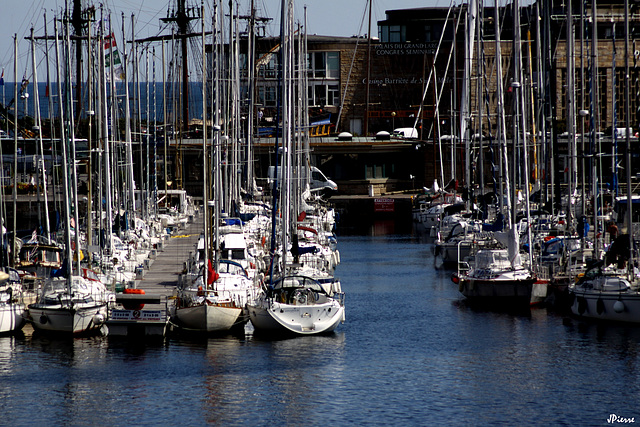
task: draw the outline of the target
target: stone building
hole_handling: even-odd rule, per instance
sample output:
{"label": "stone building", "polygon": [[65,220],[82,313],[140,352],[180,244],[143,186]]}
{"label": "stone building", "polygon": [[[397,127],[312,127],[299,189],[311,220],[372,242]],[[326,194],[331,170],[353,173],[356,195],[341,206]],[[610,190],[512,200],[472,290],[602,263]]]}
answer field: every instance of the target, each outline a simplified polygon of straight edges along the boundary
{"label": "stone building", "polygon": [[[498,160],[498,82],[496,52],[499,44],[501,56],[505,138],[510,145],[514,131],[526,132],[532,180],[566,182],[570,158],[578,158],[577,151],[571,152],[565,134],[570,128],[567,123],[570,100],[574,100],[574,133],[584,135],[595,129],[596,142],[583,137],[578,149],[580,156],[594,151],[611,153],[613,145],[613,129],[624,127],[623,89],[626,82],[631,84],[630,124],[636,131],[639,120],[639,49],[633,37],[640,32],[640,16],[632,7],[629,54],[631,70],[628,80],[624,75],[624,43],[623,8],[620,1],[605,0],[598,2],[596,15],[592,14],[589,5],[581,9],[581,2],[573,1],[572,57],[567,60],[567,3],[540,1],[521,8],[519,13],[523,79],[514,77],[514,16],[511,4],[501,8],[487,7],[477,10],[476,21],[469,20],[470,8],[466,4],[450,8],[422,8],[386,11],[386,19],[377,22],[377,38],[307,35],[307,51],[309,113],[312,134],[334,142],[339,131],[353,134],[352,148],[333,153],[327,144],[314,148],[316,159],[334,179],[358,180],[387,179],[404,180],[407,186],[430,186],[434,179],[447,182],[453,178],[466,186],[492,182]],[[270,54],[280,41],[276,38],[258,38],[257,43],[258,77],[256,98],[260,109],[259,135],[275,135],[277,96],[277,54]],[[376,157],[375,148],[365,154],[359,137],[371,140],[381,131],[416,127],[418,139],[413,142],[411,155],[399,149],[395,156],[388,153],[389,145]],[[522,124],[516,127],[515,94],[523,94]],[[575,77],[571,88],[567,78],[567,63],[575,63]],[[473,34],[473,51],[467,52],[467,34]],[[496,21],[499,25],[500,43],[496,42]],[[604,165],[601,172],[611,174],[611,167]],[[463,102],[466,106],[466,117],[461,112]],[[466,57],[471,59],[465,75]],[[463,125],[468,131],[460,136]],[[511,86],[518,80],[517,91]],[[591,26],[594,15],[597,26]]]}

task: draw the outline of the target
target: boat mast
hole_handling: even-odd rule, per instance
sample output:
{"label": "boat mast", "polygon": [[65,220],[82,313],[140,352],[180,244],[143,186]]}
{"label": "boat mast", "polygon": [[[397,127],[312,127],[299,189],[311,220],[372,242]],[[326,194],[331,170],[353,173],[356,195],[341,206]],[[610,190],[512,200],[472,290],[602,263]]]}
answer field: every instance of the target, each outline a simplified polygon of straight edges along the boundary
{"label": "boat mast", "polygon": [[371,34],[372,6],[373,0],[369,0],[368,26],[367,37],[367,66],[366,94],[365,107],[364,130],[364,137],[368,136],[369,114],[370,88],[371,61],[371,40],[372,42]]}
{"label": "boat mast", "polygon": [[[218,11],[218,6],[223,11],[220,0],[215,0],[214,4],[213,19],[212,63],[213,69],[211,74],[212,78],[212,105],[214,126],[213,157],[213,203],[213,220],[214,228],[213,242],[215,246],[213,255],[214,261],[214,267],[217,271],[219,264],[220,251],[219,226],[222,194],[221,189],[221,159],[220,134],[221,130],[220,123],[220,104],[219,100],[220,82],[220,61],[222,61],[222,55],[221,22],[223,13]],[[205,242],[206,246],[211,242]]]}
{"label": "boat mast", "polygon": [[[282,134],[276,128],[275,146],[276,156],[275,154],[274,178],[272,188],[272,209],[271,240],[270,251],[271,259],[269,273],[269,286],[273,287],[273,276],[275,264],[275,254],[277,243],[277,222],[279,207],[279,189],[281,178],[285,177],[278,172],[279,167],[280,147],[280,140],[284,140],[284,124],[280,125],[280,117],[284,115],[284,95],[283,91],[284,69],[284,52],[285,30],[286,0],[281,0],[280,33],[280,43],[281,47],[278,51],[279,57],[278,66],[279,64],[278,75],[276,118],[276,126],[282,126]],[[282,150],[284,153],[284,143],[283,141]]]}
{"label": "boat mast", "polygon": [[210,198],[209,191],[209,183],[208,176],[210,172],[209,167],[209,154],[207,146],[207,130],[206,126],[207,110],[207,106],[206,85],[207,81],[206,68],[206,54],[205,50],[206,42],[205,35],[204,2],[201,2],[201,14],[202,18],[201,23],[202,51],[202,100],[203,122],[203,134],[202,138],[203,156],[203,194],[204,224],[204,257],[203,280],[205,289],[208,289],[208,266],[210,261],[209,244],[210,227],[209,222],[209,202]]}
{"label": "boat mast", "polygon": [[189,97],[188,74],[188,53],[187,45],[189,29],[189,25],[192,20],[197,19],[197,17],[189,16],[187,13],[185,5],[186,0],[177,0],[176,2],[177,10],[170,16],[159,19],[163,22],[173,22],[177,24],[179,32],[178,35],[181,40],[182,70],[182,118],[183,126],[188,125],[189,119],[189,105],[188,101]]}
{"label": "boat mast", "polygon": [[303,174],[304,179],[303,188],[307,188],[310,183],[311,177],[310,162],[310,137],[309,132],[310,128],[309,121],[309,98],[305,88],[309,88],[308,77],[308,61],[305,59],[308,58],[308,27],[307,8],[305,5],[304,10],[304,40],[301,52],[301,56],[299,61],[300,65],[300,77],[301,81],[300,88],[300,93],[302,97],[302,122],[299,126],[301,127],[304,136],[303,153],[303,161],[302,168],[307,172]]}
{"label": "boat mast", "polygon": [[[69,20],[66,18],[66,50],[67,90],[67,95],[66,100],[68,103],[68,118],[69,130],[68,134],[71,178],[72,182],[70,187],[66,187],[69,195],[65,205],[72,203],[70,214],[73,215],[74,227],[74,238],[76,269],[77,274],[81,273],[80,264],[81,258],[79,222],[78,203],[77,187],[78,189],[77,173],[75,139],[75,123],[73,101],[71,97],[72,87],[70,76],[71,72],[71,46]],[[70,222],[72,219],[70,215],[67,217],[67,223],[68,233],[71,233]],[[69,270],[72,271],[71,264],[72,259],[69,259]]]}
{"label": "boat mast", "polygon": [[[478,156],[478,175],[480,188],[479,189],[480,194],[484,195],[485,191],[484,184],[484,170],[483,135],[483,82],[484,42],[483,38],[484,14],[484,5],[483,1],[478,12],[479,16],[476,21],[478,37],[477,50],[477,58],[476,63],[477,77],[476,81],[477,99],[476,101],[478,113],[477,125],[478,131],[478,147],[479,151]],[[482,210],[486,215],[486,203],[483,196]]]}
{"label": "boat mast", "polygon": [[[495,34],[496,53],[497,95],[498,144],[500,149],[500,158],[501,156],[500,168],[501,180],[504,181],[504,193],[502,182],[500,186],[500,212],[505,214],[505,220],[507,224],[511,224],[511,197],[508,160],[508,156],[506,136],[506,121],[504,103],[503,78],[500,27],[500,18],[499,1],[495,9],[495,18],[494,20]],[[507,195],[506,201],[507,205],[505,210],[503,199],[504,200],[503,194]]]}
{"label": "boat mast", "polygon": [[[91,35],[91,27],[89,27],[87,32],[88,38],[87,48],[88,67],[88,82],[87,86],[88,94],[88,108],[87,112],[88,118],[88,163],[87,167],[88,171],[87,188],[88,186],[87,203],[87,224],[86,229],[87,249],[93,244],[92,235],[93,231],[92,212],[93,182],[93,168],[92,137],[93,139],[92,131],[94,111],[93,110],[93,57],[92,55],[93,51]],[[45,189],[45,198],[47,193]]]}
{"label": "boat mast", "polygon": [[[18,172],[18,129],[17,125],[18,121],[18,113],[17,102],[14,102],[14,130],[14,153],[13,176],[13,240],[11,248],[12,249],[11,266],[15,266],[15,262],[17,261],[17,254],[15,249],[17,248],[17,210]],[[17,34],[14,34],[14,100],[18,100],[18,83],[19,79],[18,74],[18,51]],[[56,40],[56,50],[57,48],[57,37]],[[58,77],[58,83],[60,80]]]}
{"label": "boat mast", "polygon": [[[109,107],[107,87],[109,83],[106,74],[104,41],[105,37],[104,19],[101,19],[101,42],[100,57],[101,61],[100,78],[102,86],[102,131],[104,159],[105,189],[105,198],[106,204],[105,208],[106,216],[106,235],[107,241],[105,242],[108,254],[113,254],[113,242],[112,237],[113,223],[111,169],[111,153],[108,126]],[[110,47],[110,60],[111,68],[113,68],[113,53]],[[109,33],[110,41],[110,46],[113,42]],[[110,22],[110,16],[107,21]]]}
{"label": "boat mast", "polygon": [[153,148],[153,204],[152,208],[153,212],[153,216],[156,220],[158,217],[158,187],[157,164],[157,121],[158,116],[157,111],[157,92],[156,69],[157,58],[155,45],[152,50],[152,78],[153,96],[152,100],[153,106],[153,139],[154,143]]}
{"label": "boat mast", "polygon": [[84,25],[87,21],[82,18],[82,13],[81,0],[73,0],[73,9],[71,19],[71,23],[74,29],[76,48],[76,95],[78,118],[79,120],[82,109],[83,102],[82,94],[82,77],[83,71],[82,56],[83,52],[82,45]]}
{"label": "boat mast", "polygon": [[[183,137],[182,130],[187,129],[189,122],[189,90],[188,67],[188,50],[187,46],[189,35],[190,22],[198,17],[188,15],[187,10],[185,6],[186,0],[176,0],[177,11],[172,11],[172,15],[159,19],[163,22],[167,23],[171,22],[176,24],[178,28],[178,38],[180,38],[182,73],[181,79],[182,87],[181,93],[182,113],[182,121],[175,120],[181,125],[181,131],[178,137],[181,141]],[[181,188],[183,184],[182,175],[182,160],[181,143],[179,143],[176,151],[175,162],[175,174],[174,179],[176,182],[176,188]]]}
{"label": "boat mast", "polygon": [[[627,226],[629,237],[629,242],[633,242],[633,228],[632,214],[633,198],[631,188],[631,158],[630,129],[631,125],[630,118],[630,95],[629,87],[630,83],[629,66],[629,7],[628,0],[624,0],[624,11],[625,56],[625,131],[626,159],[625,167],[627,172],[626,176],[627,184]],[[634,267],[633,257],[634,253],[634,245],[630,243],[629,247],[629,262],[627,263],[628,271],[628,278],[634,277],[633,271]]]}
{"label": "boat mast", "polygon": [[537,176],[539,184],[544,186],[544,191],[540,190],[540,194],[545,196],[543,200],[547,200],[546,193],[547,191],[546,182],[540,183],[541,180],[540,175],[546,180],[547,173],[550,169],[547,164],[547,148],[546,121],[544,115],[544,107],[542,95],[545,90],[543,74],[542,57],[542,45],[541,41],[543,40],[540,23],[541,19],[540,8],[540,3],[537,1],[535,5],[536,9],[535,19],[536,25],[536,55],[537,59],[536,64],[537,76],[536,83],[537,87],[536,94],[536,115],[540,130],[541,138],[540,136],[541,148],[539,156],[541,165],[541,173]]}
{"label": "boat mast", "polygon": [[161,39],[162,57],[162,78],[163,110],[163,124],[164,122],[163,131],[163,173],[165,202],[165,206],[169,206],[168,186],[167,181],[168,177],[167,172],[167,164],[168,160],[167,155],[168,135],[167,130],[167,96],[166,69],[165,46],[165,40]]}
{"label": "boat mast", "polygon": [[512,102],[513,115],[512,124],[513,128],[512,135],[512,159],[511,163],[513,172],[511,176],[512,192],[512,204],[511,221],[509,229],[508,254],[512,267],[515,267],[517,258],[519,255],[519,236],[516,227],[516,221],[518,205],[518,200],[516,186],[516,166],[518,159],[518,155],[520,136],[520,104],[519,99],[521,86],[519,61],[520,53],[520,40],[519,5],[517,0],[512,3],[513,25],[513,80],[510,85],[513,91]]}
{"label": "boat mast", "polygon": [[[35,53],[35,48],[34,29],[31,27],[31,54],[33,73],[34,91],[35,101],[34,99],[35,113],[35,123],[37,130],[39,155],[38,162],[40,166],[37,170],[38,176],[41,170],[42,172],[42,182],[44,197],[44,206],[45,216],[44,220],[46,237],[46,242],[49,243],[50,229],[48,203],[46,177],[46,166],[44,160],[44,151],[41,122],[38,85],[37,74],[37,69]],[[39,199],[40,190],[38,188],[40,180],[36,179],[36,193]],[[38,211],[40,215],[40,206],[38,202]]]}
{"label": "boat mast", "polygon": [[[49,42],[47,23],[47,16],[45,10],[44,17],[44,28],[45,52],[46,74],[46,86],[50,92],[51,90],[50,62],[49,57],[49,47],[48,40]],[[47,96],[48,104],[48,115],[50,131],[50,140],[52,148],[52,153],[57,153],[56,144],[54,139],[56,131],[53,116],[54,107],[53,104],[53,96]],[[54,174],[52,172],[52,184],[55,188],[57,181]],[[53,191],[53,198],[54,206],[56,206],[57,191]],[[53,167],[53,163],[55,155],[52,155],[52,169]],[[51,240],[51,235],[47,237]]]}
{"label": "boat mast", "polygon": [[[126,42],[123,54],[124,58],[123,65],[125,96],[124,109],[125,107],[125,139],[126,161],[126,186],[128,194],[126,207],[126,211],[131,215],[136,209],[135,203],[133,162],[131,124],[130,100],[129,85],[129,79],[128,54],[126,48]],[[123,40],[126,40],[125,25],[125,18],[123,13],[122,15]],[[133,36],[134,32],[133,15],[131,16],[132,26],[132,43],[136,43]],[[114,81],[112,87],[116,87]],[[142,191],[139,196],[142,198]],[[136,53],[134,50],[134,58]],[[112,62],[112,70],[114,65]]]}
{"label": "boat mast", "polygon": [[[599,99],[598,94],[598,45],[597,41],[598,37],[597,26],[597,1],[593,0],[592,9],[592,44],[591,48],[592,52],[591,77],[591,103],[592,107],[590,123],[591,123],[591,157],[590,161],[591,171],[591,194],[594,199],[592,207],[594,218],[594,225],[593,230],[595,255],[599,257],[598,238],[598,219],[597,174],[597,167],[600,157],[596,154],[600,152],[599,147],[597,130],[600,126],[600,120],[599,109],[596,104]],[[615,74],[615,68],[612,73]],[[585,211],[582,215],[586,215]],[[616,88],[613,88],[614,93]],[[615,38],[613,42],[615,45]]]}
{"label": "boat mast", "polygon": [[576,218],[573,201],[575,195],[577,184],[577,160],[575,130],[575,66],[574,43],[574,31],[572,1],[568,1],[566,13],[567,14],[566,23],[566,48],[567,52],[566,57],[566,83],[567,103],[566,114],[569,172],[568,199],[567,211],[569,224],[574,228]]}
{"label": "boat mast", "polygon": [[465,151],[465,185],[471,193],[471,183],[470,150],[470,139],[468,133],[468,129],[470,117],[470,108],[469,103],[471,70],[473,57],[476,25],[475,23],[477,12],[477,0],[470,0],[465,32],[466,36],[465,45],[464,70],[461,93],[460,112],[460,138],[464,141]]}
{"label": "boat mast", "polygon": [[70,214],[68,193],[69,191],[68,172],[67,161],[67,138],[68,132],[65,132],[65,128],[64,109],[62,99],[62,83],[60,69],[61,62],[59,49],[58,28],[56,21],[54,31],[56,54],[57,86],[59,103],[61,128],[62,169],[64,192],[64,202],[65,228],[65,239],[64,243],[65,247],[65,256],[67,263],[67,271],[64,273],[69,287],[72,271],[72,264],[71,241],[69,229]]}
{"label": "boat mast", "polygon": [[247,115],[247,119],[245,128],[246,136],[246,152],[245,156],[246,162],[246,170],[244,174],[247,193],[254,197],[254,187],[253,183],[254,177],[252,148],[253,140],[255,97],[254,99],[255,81],[255,29],[256,13],[254,0],[251,0],[250,7],[250,13],[248,25],[247,54],[246,58],[247,82],[247,102],[248,106]]}
{"label": "boat mast", "polygon": [[281,246],[282,256],[281,265],[283,269],[282,273],[286,272],[287,250],[289,243],[290,222],[291,217],[292,167],[292,124],[293,90],[292,86],[293,56],[293,34],[292,25],[293,5],[292,0],[287,0],[287,4],[283,14],[285,31],[283,41],[283,102],[282,106],[283,114],[282,122],[283,130],[282,135],[283,139],[282,186],[281,196],[282,200],[281,207],[282,216],[281,225]]}
{"label": "boat mast", "polygon": [[[516,61],[517,73],[513,74],[519,83],[519,87],[516,90],[516,96],[520,111],[519,117],[520,127],[519,131],[522,137],[522,159],[524,180],[523,187],[525,202],[525,209],[527,224],[531,224],[530,211],[530,200],[529,195],[530,191],[528,150],[526,126],[527,121],[526,118],[524,82],[523,65],[521,43],[520,4],[519,0],[514,0],[514,23],[515,31],[514,36],[516,40]],[[529,269],[533,268],[532,241],[531,227],[527,227],[528,247]]]}

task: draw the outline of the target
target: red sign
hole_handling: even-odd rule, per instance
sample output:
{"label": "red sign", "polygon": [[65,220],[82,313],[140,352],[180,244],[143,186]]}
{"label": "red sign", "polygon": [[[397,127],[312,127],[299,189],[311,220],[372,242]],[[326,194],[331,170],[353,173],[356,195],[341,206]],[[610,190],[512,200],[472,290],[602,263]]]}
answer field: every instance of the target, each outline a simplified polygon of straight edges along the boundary
{"label": "red sign", "polygon": [[374,212],[394,212],[395,208],[395,200],[393,199],[381,198],[378,198],[374,199]]}

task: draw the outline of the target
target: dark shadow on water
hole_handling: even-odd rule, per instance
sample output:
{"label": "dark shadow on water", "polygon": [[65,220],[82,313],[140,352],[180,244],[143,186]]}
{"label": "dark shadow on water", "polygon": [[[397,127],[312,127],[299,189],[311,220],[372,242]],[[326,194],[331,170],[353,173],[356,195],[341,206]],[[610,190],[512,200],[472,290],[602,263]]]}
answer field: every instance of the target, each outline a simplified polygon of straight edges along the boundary
{"label": "dark shadow on water", "polygon": [[358,236],[377,236],[401,234],[405,234],[409,235],[413,234],[413,225],[410,220],[402,221],[391,219],[384,219],[366,220],[366,219],[360,222],[340,223],[338,225],[336,234],[339,236],[347,235]]}
{"label": "dark shadow on water", "polygon": [[504,314],[518,317],[531,318],[532,312],[532,308],[529,306],[521,306],[498,302],[494,303],[479,302],[466,299],[461,299],[453,302],[453,305],[463,310],[468,310],[477,313],[487,313]]}
{"label": "dark shadow on water", "polygon": [[181,345],[185,345],[197,347],[206,347],[210,339],[227,339],[237,341],[242,341],[246,340],[244,325],[239,325],[239,326],[229,331],[219,332],[206,332],[183,329],[184,328],[174,327],[170,328],[167,333],[167,341],[174,343],[180,343]]}
{"label": "dark shadow on water", "polygon": [[247,335],[247,337],[251,337],[252,341],[269,342],[283,341],[299,339],[301,340],[316,337],[322,337],[330,339],[339,335],[336,331],[328,332],[320,334],[308,335],[299,335],[292,332],[290,333],[285,333],[281,332],[275,333],[271,333],[263,331],[255,331],[255,329],[252,333]]}

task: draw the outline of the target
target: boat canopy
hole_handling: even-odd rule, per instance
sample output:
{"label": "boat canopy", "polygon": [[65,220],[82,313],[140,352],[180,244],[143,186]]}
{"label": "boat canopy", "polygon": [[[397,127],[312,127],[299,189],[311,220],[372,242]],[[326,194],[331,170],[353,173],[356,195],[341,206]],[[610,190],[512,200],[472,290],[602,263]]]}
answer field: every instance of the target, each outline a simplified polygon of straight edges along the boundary
{"label": "boat canopy", "polygon": [[273,287],[274,289],[295,288],[305,288],[320,292],[325,293],[324,289],[318,281],[312,278],[305,276],[286,276],[281,278],[274,282]]}

